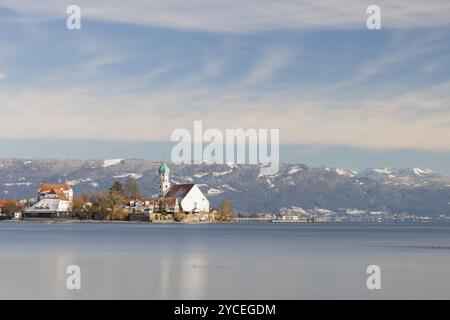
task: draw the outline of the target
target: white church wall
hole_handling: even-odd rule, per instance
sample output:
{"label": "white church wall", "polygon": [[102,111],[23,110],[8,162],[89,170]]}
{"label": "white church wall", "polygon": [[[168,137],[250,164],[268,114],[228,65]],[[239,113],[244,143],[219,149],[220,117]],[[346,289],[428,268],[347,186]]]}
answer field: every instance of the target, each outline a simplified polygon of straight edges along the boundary
{"label": "white church wall", "polygon": [[209,212],[209,202],[201,191],[198,187],[197,185],[194,185],[187,195],[184,198],[181,202],[182,209],[186,212],[190,212],[197,208],[200,212]]}

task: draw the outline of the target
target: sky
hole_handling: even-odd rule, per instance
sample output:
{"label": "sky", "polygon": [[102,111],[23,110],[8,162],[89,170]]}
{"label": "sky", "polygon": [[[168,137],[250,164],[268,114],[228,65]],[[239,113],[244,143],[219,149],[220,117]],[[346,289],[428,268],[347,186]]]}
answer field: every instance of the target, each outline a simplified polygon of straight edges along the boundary
{"label": "sky", "polygon": [[[232,129],[239,128],[280,129],[280,158],[284,162],[339,166],[357,170],[369,167],[425,167],[450,175],[450,2],[405,0],[377,1],[352,0],[344,1],[318,0],[298,1],[172,0],[156,1],[46,0],[36,1],[0,0],[0,104],[1,126],[0,135],[1,157],[90,158],[145,158],[157,160],[167,156],[174,143],[170,141],[171,133],[178,128],[192,129],[194,120],[202,120],[205,128]],[[67,7],[74,3],[82,9],[81,30],[66,29]],[[368,30],[366,7],[376,3],[381,9],[381,30]]]}

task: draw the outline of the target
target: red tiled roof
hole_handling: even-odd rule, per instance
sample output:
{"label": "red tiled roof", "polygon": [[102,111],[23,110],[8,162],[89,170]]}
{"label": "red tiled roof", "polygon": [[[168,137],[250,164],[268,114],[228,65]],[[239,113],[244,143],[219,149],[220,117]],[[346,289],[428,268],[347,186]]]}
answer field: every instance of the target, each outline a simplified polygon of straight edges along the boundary
{"label": "red tiled roof", "polygon": [[55,183],[57,184],[49,183],[44,183],[39,186],[38,191],[39,194],[43,193],[47,193],[57,195],[57,196],[60,200],[64,200],[68,201],[69,200],[68,196],[64,194],[64,191],[68,191],[72,189],[71,188],[68,184],[62,183]]}
{"label": "red tiled roof", "polygon": [[63,183],[56,184],[48,183],[44,183],[39,186],[38,191],[40,193],[51,191],[51,189],[68,191],[72,188],[67,184]]}
{"label": "red tiled roof", "polygon": [[64,194],[62,190],[58,189],[56,189],[52,188],[48,193],[50,194],[54,194],[58,196],[57,197],[61,200],[66,200],[66,201],[70,199]]}

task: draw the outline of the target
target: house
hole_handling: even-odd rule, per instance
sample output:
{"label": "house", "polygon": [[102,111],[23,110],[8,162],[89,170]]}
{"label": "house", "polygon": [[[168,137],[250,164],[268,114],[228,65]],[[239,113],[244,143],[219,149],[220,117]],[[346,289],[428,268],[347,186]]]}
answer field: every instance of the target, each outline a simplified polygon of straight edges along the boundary
{"label": "house", "polygon": [[38,202],[29,208],[26,208],[23,216],[33,218],[40,217],[44,218],[51,217],[61,217],[70,216],[71,214],[73,203],[73,189],[67,184],[60,184],[42,183],[38,189]]}
{"label": "house", "polygon": [[170,213],[174,214],[180,211],[180,207],[177,199],[176,198],[164,197],[166,198],[158,199],[155,203],[155,212]]}
{"label": "house", "polygon": [[130,221],[147,221],[150,219],[150,215],[154,212],[155,200],[153,199],[139,198],[141,199],[126,199],[124,206],[128,213]]}
{"label": "house", "polygon": [[179,212],[192,213],[209,212],[210,208],[209,202],[198,186],[197,184],[177,184],[171,186],[169,177],[170,173],[170,168],[164,163],[159,167],[158,171],[160,178],[160,182],[158,190],[159,198],[157,202],[158,206],[154,212]]}
{"label": "house", "polygon": [[126,199],[125,202],[125,207],[127,210],[129,214],[142,213],[152,213],[154,210],[155,205],[155,201],[156,200],[152,199],[140,198],[142,199]]}
{"label": "house", "polygon": [[73,201],[73,190],[69,185],[64,183],[56,184],[46,183],[44,183],[39,185],[38,192],[38,201],[42,199],[58,199],[70,201]]}

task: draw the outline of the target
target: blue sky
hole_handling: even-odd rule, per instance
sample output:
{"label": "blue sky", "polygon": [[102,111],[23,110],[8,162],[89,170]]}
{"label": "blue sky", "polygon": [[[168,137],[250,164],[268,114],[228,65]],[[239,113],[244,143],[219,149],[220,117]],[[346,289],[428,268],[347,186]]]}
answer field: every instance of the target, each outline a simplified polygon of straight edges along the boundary
{"label": "blue sky", "polygon": [[338,1],[235,1],[194,0],[188,1],[77,1],[82,11],[82,30],[66,30],[66,7],[73,2],[44,0],[38,2],[2,0],[0,4],[0,108],[2,119],[0,134],[1,156],[27,156],[73,158],[135,157],[157,159],[170,149],[170,133],[177,128],[192,129],[194,120],[203,120],[205,128],[280,128],[281,160],[289,162],[303,162],[313,165],[331,165],[351,168],[425,166],[444,173],[450,173],[450,91],[450,4],[446,1],[378,1],[382,15],[382,30],[369,31],[366,27],[366,8],[371,2],[351,0],[344,6]]}

